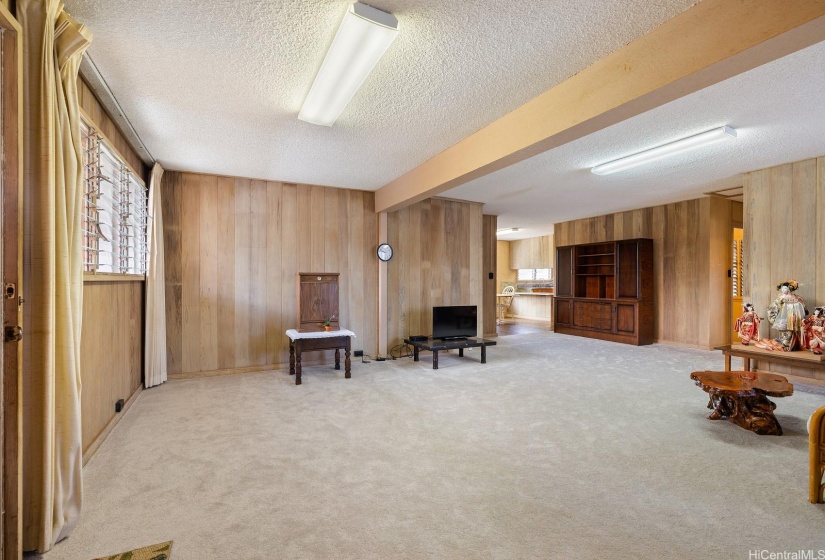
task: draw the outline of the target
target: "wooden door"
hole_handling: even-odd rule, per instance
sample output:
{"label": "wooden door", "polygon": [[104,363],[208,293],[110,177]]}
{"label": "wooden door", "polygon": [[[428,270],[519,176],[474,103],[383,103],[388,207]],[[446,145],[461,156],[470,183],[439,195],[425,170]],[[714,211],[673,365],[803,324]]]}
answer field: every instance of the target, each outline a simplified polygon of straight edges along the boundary
{"label": "wooden door", "polygon": [[0,558],[16,560],[22,556],[21,498],[19,489],[21,440],[20,388],[22,358],[20,341],[22,320],[20,289],[22,281],[22,238],[20,234],[21,189],[22,181],[22,99],[20,93],[22,89],[22,69],[20,62],[22,32],[20,26],[4,5],[0,4],[0,78],[2,95],[0,99],[0,148],[3,164],[0,180],[0,229],[2,236],[0,247],[0,262],[2,266],[2,286],[3,296],[0,315],[4,328],[3,351],[0,355],[0,370],[2,374],[0,390],[0,439],[3,445],[0,463],[0,478],[3,482],[0,496]]}

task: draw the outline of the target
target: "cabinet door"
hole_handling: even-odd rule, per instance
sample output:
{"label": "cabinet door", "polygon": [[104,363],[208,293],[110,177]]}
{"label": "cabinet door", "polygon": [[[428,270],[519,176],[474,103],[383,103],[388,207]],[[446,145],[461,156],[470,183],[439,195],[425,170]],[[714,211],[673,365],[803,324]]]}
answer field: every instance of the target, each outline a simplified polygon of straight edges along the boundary
{"label": "cabinet door", "polygon": [[337,283],[323,283],[316,285],[319,287],[320,305],[322,317],[321,317],[324,321],[329,318],[334,316],[334,321],[338,321],[338,298],[339,296]]}
{"label": "cabinet door", "polygon": [[616,329],[617,333],[635,335],[637,330],[636,321],[636,303],[616,303]]}
{"label": "cabinet door", "polygon": [[572,246],[558,248],[556,254],[556,275],[555,292],[557,296],[564,297],[573,297],[573,255],[574,251]]}
{"label": "cabinet door", "polygon": [[572,324],[572,302],[569,300],[557,298],[554,303],[555,307],[554,320],[556,325],[568,325]]}
{"label": "cabinet door", "polygon": [[611,331],[612,329],[612,318],[613,312],[612,307],[612,303],[601,303],[581,301],[573,301],[573,325],[577,327]]}
{"label": "cabinet door", "polygon": [[301,323],[316,322],[325,320],[324,313],[325,310],[322,306],[322,289],[328,284],[312,283],[305,283],[301,284],[300,303],[301,314],[300,319]]}
{"label": "cabinet door", "polygon": [[638,242],[633,241],[627,242],[619,242],[617,245],[617,254],[618,260],[617,269],[618,275],[616,296],[619,298],[631,298],[635,299],[640,297],[639,278]]}

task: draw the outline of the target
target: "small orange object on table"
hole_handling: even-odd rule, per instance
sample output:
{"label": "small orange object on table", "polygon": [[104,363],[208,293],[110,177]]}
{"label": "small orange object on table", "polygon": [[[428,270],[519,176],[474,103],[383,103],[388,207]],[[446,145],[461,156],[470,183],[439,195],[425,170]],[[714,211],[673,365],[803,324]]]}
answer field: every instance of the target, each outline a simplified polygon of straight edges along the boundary
{"label": "small orange object on table", "polygon": [[793,395],[793,386],[784,376],[769,373],[742,371],[701,371],[691,373],[690,377],[711,397],[707,407],[714,411],[708,416],[710,420],[726,419],[730,422],[761,435],[782,435],[782,429],[773,413],[776,405],[766,397],[784,397]]}

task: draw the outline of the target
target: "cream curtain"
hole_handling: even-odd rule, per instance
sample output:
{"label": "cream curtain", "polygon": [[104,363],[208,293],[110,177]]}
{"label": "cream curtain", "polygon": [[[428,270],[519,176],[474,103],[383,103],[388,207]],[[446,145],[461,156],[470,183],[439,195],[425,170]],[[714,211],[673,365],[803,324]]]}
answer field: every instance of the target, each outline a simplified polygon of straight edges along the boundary
{"label": "cream curtain", "polygon": [[24,46],[24,109],[25,145],[24,214],[24,347],[23,426],[23,550],[47,551],[70,532],[79,519],[82,497],[82,459],[80,357],[82,302],[82,254],[81,209],[83,195],[80,120],[76,81],[81,57],[91,39],[91,33],[62,11],[63,3],[57,0],[17,0],[17,16],[23,28]]}
{"label": "cream curtain", "polygon": [[144,384],[147,389],[167,381],[166,319],[165,308],[165,278],[161,181],[164,169],[156,162],[151,173],[149,196],[150,213],[149,234],[150,257],[146,282],[145,367]]}

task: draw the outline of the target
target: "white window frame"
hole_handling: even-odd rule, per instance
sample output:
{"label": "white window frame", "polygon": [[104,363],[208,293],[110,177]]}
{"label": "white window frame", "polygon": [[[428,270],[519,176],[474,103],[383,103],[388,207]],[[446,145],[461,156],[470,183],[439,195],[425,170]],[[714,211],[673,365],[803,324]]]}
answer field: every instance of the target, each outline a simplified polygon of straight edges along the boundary
{"label": "white window frame", "polygon": [[518,269],[517,280],[524,282],[551,282],[553,279],[552,268],[544,268],[542,269]]}
{"label": "white window frame", "polygon": [[84,273],[145,278],[148,264],[148,190],[142,178],[132,170],[121,155],[111,145],[106,138],[89,123],[82,119],[81,130],[84,162],[83,234],[84,248]]}

